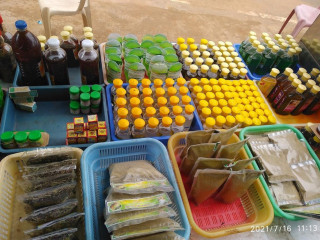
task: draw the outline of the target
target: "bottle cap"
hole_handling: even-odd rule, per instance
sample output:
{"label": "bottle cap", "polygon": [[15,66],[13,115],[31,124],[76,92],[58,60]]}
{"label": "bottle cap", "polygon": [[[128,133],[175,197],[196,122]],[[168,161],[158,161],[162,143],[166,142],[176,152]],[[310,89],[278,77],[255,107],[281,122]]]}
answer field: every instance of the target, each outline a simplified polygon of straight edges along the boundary
{"label": "bottle cap", "polygon": [[306,86],[309,90],[310,89],[315,85],[316,85],[316,82],[313,80],[308,80],[306,84]]}
{"label": "bottle cap", "polygon": [[286,34],[286,40],[289,41],[291,39],[293,39],[293,36],[288,34],[287,36]]}
{"label": "bottle cap", "polygon": [[298,47],[295,47],[296,52],[299,54],[302,52],[302,48]]}
{"label": "bottle cap", "polygon": [[230,73],[229,69],[225,68],[222,68],[221,73],[221,75],[225,78],[227,78],[229,73]]}
{"label": "bottle cap", "polygon": [[182,100],[183,105],[188,105],[191,101],[191,97],[187,96],[189,95],[185,95],[181,97],[181,102]]}
{"label": "bottle cap", "polygon": [[210,98],[209,103],[210,108],[213,108],[219,106],[219,102],[215,99],[211,99]]}
{"label": "bottle cap", "polygon": [[233,99],[229,99],[228,101],[228,105],[231,107],[233,107],[237,106],[237,101]]}
{"label": "bottle cap", "polygon": [[70,32],[68,31],[62,31],[60,34],[63,40],[68,40],[70,37]]}
{"label": "bottle cap", "polygon": [[231,108],[230,108],[226,106],[222,107],[222,114],[225,116],[229,115],[230,113],[231,115]]}
{"label": "bottle cap", "polygon": [[296,50],[292,48],[289,48],[288,52],[289,56],[293,57],[292,56],[296,53]]}
{"label": "bottle cap", "polygon": [[[239,97],[234,97],[234,100],[238,103],[236,104],[241,104],[242,103],[242,99]],[[234,93],[233,92],[233,94],[234,94]]]}
{"label": "bottle cap", "polygon": [[307,70],[304,68],[299,68],[298,72],[296,73],[300,76],[304,75],[303,74],[303,73],[307,73]]}
{"label": "bottle cap", "polygon": [[298,79],[298,76],[296,74],[292,73],[290,73],[288,79],[288,80],[293,81],[295,80],[293,79]]}
{"label": "bottle cap", "polygon": [[199,84],[199,80],[196,78],[191,78],[190,83],[190,85],[194,87],[195,86]]}
{"label": "bottle cap", "polygon": [[182,50],[182,57],[185,58],[189,57],[190,54],[189,51],[184,50],[183,52]]}
{"label": "bottle cap", "polygon": [[201,65],[201,72],[205,74],[208,72],[209,68],[207,65]]}
{"label": "bottle cap", "polygon": [[217,107],[213,107],[212,110],[212,114],[213,116],[217,116],[221,114],[222,113],[222,109],[221,108],[216,106]]}
{"label": "bottle cap", "polygon": [[174,106],[178,104],[179,102],[179,98],[176,96],[171,96],[169,99],[170,105]]}
{"label": "bottle cap", "polygon": [[126,119],[120,119],[118,122],[118,126],[121,130],[125,130],[128,129],[129,125],[129,121]]}
{"label": "bottle cap", "polygon": [[224,51],[222,54],[224,58],[230,57],[230,53],[228,51]]}
{"label": "bottle cap", "polygon": [[240,70],[236,68],[233,68],[232,71],[232,75],[234,76],[238,76],[240,74]]}
{"label": "bottle cap", "polygon": [[[234,96],[232,92],[228,91],[224,93],[225,97],[225,99],[229,100],[234,98]],[[230,91],[230,87],[232,87],[231,85],[229,88]]]}
{"label": "bottle cap", "polygon": [[257,51],[260,53],[262,53],[265,49],[266,48],[262,45],[258,45]]}
{"label": "bottle cap", "polygon": [[250,31],[249,34],[249,36],[256,36],[256,33],[254,31]]}
{"label": "bottle cap", "polygon": [[47,40],[45,36],[44,35],[41,35],[37,36],[37,37],[39,41],[39,42],[44,43],[46,43],[46,39]]}
{"label": "bottle cap", "polygon": [[286,50],[289,46],[289,45],[283,42],[282,41],[281,46],[280,44],[281,49]]}
{"label": "bottle cap", "polygon": [[[218,80],[213,78],[212,77],[209,81],[209,83],[211,84],[212,88],[213,86],[218,84]],[[212,69],[211,70],[212,72]]]}
{"label": "bottle cap", "polygon": [[129,80],[129,84],[130,88],[136,88],[138,84],[138,80],[136,79],[132,79],[134,78],[130,79]]}
{"label": "bottle cap", "polygon": [[262,38],[269,37],[269,34],[265,32],[264,31],[261,35]]}
{"label": "bottle cap", "polygon": [[172,111],[175,116],[180,115],[181,115],[183,110],[181,106],[175,105],[177,106],[173,106]]}
{"label": "bottle cap", "polygon": [[274,48],[272,47],[275,46],[275,43],[272,41],[268,41],[267,44],[270,49]]}
{"label": "bottle cap", "polygon": [[252,102],[252,107],[255,109],[260,109],[260,104],[256,102]]}
{"label": "bottle cap", "polygon": [[207,117],[205,121],[206,126],[210,128],[213,128],[216,122],[215,122],[214,118],[210,117]]}
{"label": "bottle cap", "polygon": [[116,95],[119,97],[125,97],[126,93],[126,90],[123,88],[121,87],[116,90]]}
{"label": "bottle cap", "polygon": [[219,102],[219,106],[222,107],[229,105],[228,104],[228,102],[224,99],[219,99],[218,102]]}
{"label": "bottle cap", "polygon": [[320,92],[320,87],[316,85],[314,85],[313,87],[312,85],[311,92],[314,94],[318,94],[316,93]]}
{"label": "bottle cap", "polygon": [[189,115],[193,113],[195,109],[193,105],[188,104],[188,105],[185,106],[185,113]]}
{"label": "bottle cap", "polygon": [[272,116],[272,112],[268,109],[264,109],[263,112],[264,110],[264,116],[265,114],[268,118],[268,116]]}
{"label": "bottle cap", "polygon": [[162,122],[163,126],[168,127],[172,124],[172,119],[169,117],[166,116],[162,118]]}
{"label": "bottle cap", "polygon": [[304,82],[308,81],[311,77],[308,73],[303,73],[301,77],[302,82]]}
{"label": "bottle cap", "polygon": [[41,42],[40,43],[41,47],[41,51],[44,51],[45,49],[45,44]]}
{"label": "bottle cap", "polygon": [[197,58],[200,57],[201,53],[198,51],[196,50],[192,52],[192,55],[195,60]]}
{"label": "bottle cap", "polygon": [[89,101],[90,99],[90,94],[88,93],[81,93],[80,95],[80,99],[83,101]]}
{"label": "bottle cap", "polygon": [[147,107],[152,106],[154,102],[153,98],[151,97],[145,97],[143,100],[144,106]]}
{"label": "bottle cap", "polygon": [[194,52],[196,49],[197,51],[197,47],[198,48],[196,44],[191,44],[189,47],[190,52]]}
{"label": "bottle cap", "polygon": [[49,39],[47,42],[48,46],[53,49],[58,49],[60,45],[60,43],[58,39],[57,39],[51,38],[53,39]]}
{"label": "bottle cap", "polygon": [[243,68],[240,68],[240,72],[239,75],[244,76],[246,76],[247,72],[247,69]]}
{"label": "bottle cap", "polygon": [[184,43],[185,41],[185,39],[181,37],[178,37],[177,40],[177,44],[179,44],[179,45]]}
{"label": "bottle cap", "polygon": [[196,72],[198,69],[197,65],[192,64],[191,66],[190,64],[190,72],[192,73],[196,73]]}
{"label": "bottle cap", "polygon": [[194,43],[196,41],[192,38],[187,38],[187,44],[190,45]]}
{"label": "bottle cap", "polygon": [[215,45],[216,44],[212,41],[209,41],[208,44],[207,44],[210,49],[212,49]]}
{"label": "bottle cap", "polygon": [[[292,42],[291,41],[290,46],[296,50],[297,51],[296,48],[297,47],[299,47],[299,43],[298,45],[296,42]],[[301,52],[299,52],[299,53],[300,53]],[[297,53],[298,53],[298,52],[297,52]]]}
{"label": "bottle cap", "polygon": [[201,113],[202,117],[206,118],[210,116],[211,115],[211,111],[210,108],[206,107],[205,107],[201,109]]}
{"label": "bottle cap", "polygon": [[137,118],[141,116],[142,112],[142,110],[140,108],[136,107],[135,107],[131,109],[131,113],[134,118]]}
{"label": "bottle cap", "polygon": [[128,110],[125,108],[122,107],[118,109],[117,113],[120,118],[126,118],[128,114]]}
{"label": "bottle cap", "polygon": [[224,46],[225,46],[225,43],[223,41],[219,41],[218,44],[219,47]]}
{"label": "bottle cap", "polygon": [[320,74],[320,70],[316,68],[312,68],[312,70],[310,74],[314,77],[316,77]]}
{"label": "bottle cap", "polygon": [[235,117],[231,116],[232,115],[228,115],[227,117],[226,115],[226,125],[229,126],[233,126],[234,125],[236,121]]}
{"label": "bottle cap", "polygon": [[230,66],[230,63],[233,63],[233,58],[231,57],[226,57],[225,60]]}
{"label": "bottle cap", "polygon": [[[255,111],[258,115],[259,116],[264,116],[265,115],[264,110],[263,110],[259,108],[260,109],[256,109]],[[268,111],[270,111],[269,109]],[[268,116],[267,114],[266,116]],[[272,113],[271,114],[272,116]],[[270,115],[270,114],[269,113],[269,115]]]}
{"label": "bottle cap", "polygon": [[222,92],[228,92],[229,90],[229,86],[227,85],[222,85],[221,88]]}
{"label": "bottle cap", "polygon": [[18,30],[25,30],[27,27],[27,23],[23,20],[19,20],[15,22],[15,25]]}
{"label": "bottle cap", "polygon": [[244,121],[244,126],[251,126],[253,123],[252,119],[248,117],[246,117]]}
{"label": "bottle cap", "polygon": [[[290,76],[292,74],[293,74],[293,70],[290,68],[286,68],[284,72],[284,73],[286,76]],[[297,77],[294,73],[294,75],[292,75],[292,79],[297,78]]]}
{"label": "bottle cap", "polygon": [[137,129],[143,129],[145,125],[145,121],[141,118],[136,118],[138,119],[135,119],[134,123],[134,127]]}
{"label": "bottle cap", "polygon": [[214,99],[215,98],[215,94],[213,92],[209,91],[210,92],[206,92],[205,96],[206,94],[206,98],[207,100]]}
{"label": "bottle cap", "polygon": [[126,99],[122,97],[118,97],[116,100],[116,105],[120,108],[125,106],[127,102],[127,100]]}
{"label": "bottle cap", "polygon": [[209,104],[208,103],[206,100],[200,100],[199,102],[199,106],[201,109],[205,107],[208,107]]}
{"label": "bottle cap", "polygon": [[156,88],[155,93],[156,93],[156,97],[159,97],[157,98],[164,96],[165,94],[165,90],[163,88],[159,87],[160,88]]}
{"label": "bottle cap", "polygon": [[168,107],[162,106],[164,107],[160,107],[159,110],[160,116],[163,117],[168,116],[168,115],[170,111]]}
{"label": "bottle cap", "polygon": [[276,34],[275,33],[274,38],[277,40],[282,38],[282,35],[280,34]]}
{"label": "bottle cap", "polygon": [[270,115],[269,117],[268,115],[268,123],[271,124],[276,124],[276,118],[275,117]]}
{"label": "bottle cap", "polygon": [[14,137],[14,133],[11,131],[7,131],[8,132],[4,132],[2,135],[1,133],[1,141],[3,142],[7,142],[12,141]]}
{"label": "bottle cap", "polygon": [[313,139],[315,142],[320,143],[320,139],[316,136],[314,136]]}
{"label": "bottle cap", "polygon": [[257,40],[257,37],[255,36],[251,36],[250,35],[249,40],[251,44],[256,40]]}
{"label": "bottle cap", "polygon": [[167,91],[168,95],[169,96],[173,96],[177,94],[177,89],[174,87],[168,87]]}
{"label": "bottle cap", "polygon": [[176,116],[175,119],[175,124],[179,126],[183,126],[185,122],[185,117],[184,117],[180,115],[178,116]]}
{"label": "bottle cap", "polygon": [[[237,63],[240,62],[241,62],[241,58],[240,57],[239,59],[239,54],[236,52],[231,52],[231,57],[235,60],[233,61]],[[238,60],[240,59],[240,61]]]}
{"label": "bottle cap", "polygon": [[[231,53],[236,53],[235,50],[235,48],[231,46],[227,47],[227,49],[231,56],[234,55]],[[238,54],[237,55],[238,57]]]}
{"label": "bottle cap", "polygon": [[218,51],[220,51],[220,48],[217,46],[213,46],[212,49],[212,51],[214,54]]}
{"label": "bottle cap", "polygon": [[280,73],[278,69],[276,68],[272,68],[271,72],[270,73],[271,76],[275,77]]}
{"label": "bottle cap", "polygon": [[120,79],[114,79],[113,82],[115,88],[121,88],[123,84],[123,81]]}
{"label": "bottle cap", "polygon": [[242,115],[246,118],[250,117],[249,116],[249,112],[243,110],[239,113]]}
{"label": "bottle cap", "polygon": [[253,118],[252,119],[252,125],[255,126],[260,126],[261,124],[261,122],[259,118],[255,117]]}
{"label": "bottle cap", "polygon": [[225,63],[225,58],[223,57],[218,57],[217,59],[217,63],[221,65],[224,61]]}
{"label": "bottle cap", "polygon": [[72,94],[79,94],[80,90],[79,87],[75,86],[73,86],[69,88],[69,93]]}
{"label": "bottle cap", "polygon": [[187,66],[190,66],[192,64],[193,60],[192,58],[188,57],[186,58],[184,59],[186,60],[184,60]]}
{"label": "bottle cap", "polygon": [[208,47],[205,45],[200,45],[199,49],[201,53],[202,52],[206,51]]}
{"label": "bottle cap", "polygon": [[254,111],[249,111],[249,115],[253,120],[253,118],[257,118],[258,116],[258,114]]}
{"label": "bottle cap", "polygon": [[273,40],[269,37],[265,37],[264,39],[265,43],[269,44],[267,43],[270,41],[271,41]]}
{"label": "bottle cap", "polygon": [[193,92],[196,94],[202,92],[202,88],[201,87],[197,85],[198,86],[194,86],[193,88]]}
{"label": "bottle cap", "polygon": [[131,98],[134,97],[138,97],[139,95],[139,90],[136,88],[131,88],[129,91],[130,96]]}
{"label": "bottle cap", "polygon": [[253,111],[253,106],[249,104],[246,104],[245,106],[245,110],[249,112],[252,111]]}
{"label": "bottle cap", "polygon": [[213,92],[215,92],[216,93],[221,91],[221,87],[217,85],[215,85],[211,88],[213,88]]}
{"label": "bottle cap", "polygon": [[167,103],[167,99],[164,97],[160,97],[157,99],[157,103],[159,107],[165,106]]}
{"label": "bottle cap", "polygon": [[253,47],[257,48],[260,44],[261,43],[257,40],[254,40],[252,46],[253,44]]}
{"label": "bottle cap", "polygon": [[208,51],[203,51],[202,54],[202,58],[206,59],[207,58],[211,55],[210,54]]}
{"label": "bottle cap", "polygon": [[151,81],[149,79],[145,78],[141,80],[142,87],[145,88],[149,88],[149,87],[151,83]]}
{"label": "bottle cap", "polygon": [[93,33],[91,32],[88,32],[84,33],[85,40],[86,39],[92,40],[93,38]]}
{"label": "bottle cap", "polygon": [[149,117],[153,117],[156,113],[156,109],[153,107],[147,107],[146,110],[146,115]]}
{"label": "bottle cap", "polygon": [[302,93],[305,91],[306,91],[306,87],[304,85],[300,84],[299,86],[298,84],[297,90],[296,88],[297,92]]}
{"label": "bottle cap", "polygon": [[180,51],[183,51],[187,49],[189,47],[184,43],[183,43],[179,45],[180,49]]}
{"label": "bottle cap", "polygon": [[189,91],[187,87],[183,86],[179,88],[179,92],[181,96],[187,95]]}
{"label": "bottle cap", "polygon": [[238,124],[242,124],[244,122],[245,118],[243,115],[237,114],[235,117],[236,123]]}
{"label": "bottle cap", "polygon": [[196,65],[199,67],[203,64],[204,60],[202,58],[198,57],[196,59]]}
{"label": "bottle cap", "polygon": [[209,66],[209,67],[212,66],[213,62],[213,59],[208,57],[205,59],[205,64]]}
{"label": "bottle cap", "polygon": [[148,97],[152,95],[152,90],[149,88],[143,88],[142,92],[144,97]]}
{"label": "bottle cap", "polygon": [[159,120],[157,118],[151,117],[150,119],[149,117],[148,123],[149,127],[154,128],[156,128],[159,124]]}
{"label": "bottle cap", "polygon": [[180,87],[184,86],[186,84],[186,80],[182,77],[178,77],[180,78],[177,78],[177,85]]}
{"label": "bottle cap", "polygon": [[94,45],[93,41],[89,40],[90,39],[86,39],[82,41],[82,47],[83,49],[88,51],[92,50]]}
{"label": "bottle cap", "polygon": [[63,30],[66,31],[70,32],[71,34],[73,30],[73,27],[69,25],[65,25],[67,26],[64,26]]}
{"label": "bottle cap", "polygon": [[224,98],[224,94],[221,92],[217,92],[216,95],[216,99],[218,99],[219,100]]}
{"label": "bottle cap", "polygon": [[217,60],[217,58],[222,56],[222,53],[220,51],[216,51],[215,53],[215,57]]}
{"label": "bottle cap", "polygon": [[84,33],[88,32],[92,32],[92,28],[90,27],[83,27],[83,31]]}
{"label": "bottle cap", "polygon": [[217,73],[219,69],[219,66],[217,64],[213,64],[211,67],[211,71],[214,73]]}
{"label": "bottle cap", "polygon": [[226,118],[223,116],[220,115],[216,117],[216,125],[219,125],[217,126],[222,127],[222,124],[223,126],[226,122]]}
{"label": "bottle cap", "polygon": [[130,99],[130,103],[131,107],[138,107],[140,103],[140,99],[136,97],[134,97]]}
{"label": "bottle cap", "polygon": [[77,101],[71,101],[69,105],[70,109],[76,110],[80,108],[80,103]]}

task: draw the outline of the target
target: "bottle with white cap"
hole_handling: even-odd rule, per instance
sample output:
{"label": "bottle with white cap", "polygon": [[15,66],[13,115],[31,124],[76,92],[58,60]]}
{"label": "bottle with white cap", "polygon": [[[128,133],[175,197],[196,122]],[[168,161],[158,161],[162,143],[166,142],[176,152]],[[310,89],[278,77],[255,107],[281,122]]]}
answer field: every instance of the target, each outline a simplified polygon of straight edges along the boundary
{"label": "bottle with white cap", "polygon": [[248,72],[246,68],[240,68],[240,72],[238,76],[239,79],[246,79],[247,72]]}
{"label": "bottle with white cap", "polygon": [[179,57],[179,61],[183,64],[186,58],[190,56],[190,52],[186,50],[184,50],[183,52],[182,50],[181,57]]}
{"label": "bottle with white cap", "polygon": [[217,64],[213,64],[213,66],[212,64],[209,72],[208,70],[207,76],[208,74],[208,78],[213,79],[211,78],[216,79],[218,79],[219,75],[219,66]]}
{"label": "bottle with white cap", "polygon": [[268,52],[266,51],[264,51],[262,55],[263,57],[260,63],[257,68],[256,67],[255,73],[260,75],[264,75],[268,73],[272,67],[277,58],[277,52],[279,51],[279,47],[274,45],[272,48],[272,50]]}
{"label": "bottle with white cap", "polygon": [[191,78],[196,78],[197,76],[197,72],[198,68],[197,65],[192,64],[191,63],[190,68],[187,72],[185,79],[188,81],[190,81]]}
{"label": "bottle with white cap", "polygon": [[185,118],[184,131],[189,131],[191,125],[194,118],[194,113],[195,109],[193,105],[187,104],[189,105],[185,105],[183,115]]}
{"label": "bottle with white cap", "polygon": [[73,34],[73,27],[69,25],[65,25],[67,26],[64,26],[63,30],[66,31],[68,31],[70,34],[70,38],[77,46],[77,53],[79,50],[79,41],[77,37]]}
{"label": "bottle with white cap", "polygon": [[312,80],[316,80],[320,73],[320,70],[316,68],[312,68],[311,72],[310,73],[310,74]]}
{"label": "bottle with white cap", "polygon": [[229,79],[228,78],[230,71],[228,68],[222,68],[221,71],[221,77],[225,79]]}
{"label": "bottle with white cap", "polygon": [[78,54],[79,58],[82,83],[83,84],[88,84],[90,85],[95,84],[99,84],[99,57],[97,52],[93,48],[94,44],[93,41],[89,40],[85,39],[87,40],[83,40],[82,44],[82,48]]}
{"label": "bottle with white cap", "polygon": [[49,73],[52,85],[70,85],[69,77],[68,72],[68,68],[67,55],[65,51],[61,48],[60,49],[60,44],[59,40],[55,39],[49,39],[47,43],[48,43],[49,48],[45,53],[45,58]]}
{"label": "bottle with white cap", "polygon": [[281,56],[279,56],[275,62],[273,67],[278,68],[281,72],[285,70],[285,68],[289,67],[291,66],[293,61],[293,57],[296,52],[296,50],[292,48],[289,48],[288,52],[284,52]]}
{"label": "bottle with white cap", "polygon": [[198,77],[201,78],[206,78],[208,77],[208,73],[207,75],[209,68],[207,65],[201,65],[200,70],[198,70]]}
{"label": "bottle with white cap", "polygon": [[68,67],[75,67],[79,66],[78,55],[78,51],[76,43],[71,39],[70,34],[68,31],[62,31],[61,33],[62,41],[60,45],[61,48],[65,50],[67,55]]}
{"label": "bottle with white cap", "polygon": [[258,81],[258,86],[261,91],[264,95],[264,96],[268,96],[269,94],[275,86],[277,82],[276,78],[279,73],[279,70],[273,67],[270,73],[270,74],[263,76],[259,82]]}
{"label": "bottle with white cap", "polygon": [[159,120],[157,118],[153,117],[149,118],[147,122],[148,122],[147,126],[146,127],[146,137],[155,137],[159,136]]}
{"label": "bottle with white cap", "polygon": [[190,67],[190,66],[193,62],[193,59],[189,57],[188,57],[184,59],[184,62],[182,68],[182,74],[184,75],[189,71]]}

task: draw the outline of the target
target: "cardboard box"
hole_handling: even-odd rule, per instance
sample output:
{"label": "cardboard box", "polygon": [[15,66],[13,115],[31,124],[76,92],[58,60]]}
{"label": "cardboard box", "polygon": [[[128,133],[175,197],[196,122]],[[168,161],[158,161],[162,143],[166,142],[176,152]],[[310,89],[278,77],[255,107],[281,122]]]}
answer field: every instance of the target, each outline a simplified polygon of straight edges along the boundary
{"label": "cardboard box", "polygon": [[76,133],[72,130],[68,130],[70,131],[67,131],[67,143],[70,144],[77,144],[77,138],[78,138]]}
{"label": "cardboard box", "polygon": [[98,121],[98,129],[106,129],[106,122],[104,121]]}
{"label": "cardboard box", "polygon": [[83,133],[84,131],[84,121],[83,117],[75,117],[74,120],[74,129],[75,133]]}
{"label": "cardboard box", "polygon": [[87,131],[82,132],[84,133],[79,133],[78,136],[78,144],[83,144],[87,143]]}
{"label": "cardboard box", "polygon": [[88,130],[87,133],[88,131],[87,139],[88,137],[88,143],[96,143],[97,141],[97,131],[92,131]]}
{"label": "cardboard box", "polygon": [[72,130],[74,130],[74,123],[67,123],[67,131]]}
{"label": "cardboard box", "polygon": [[93,130],[97,130],[98,128],[98,117],[95,113],[95,115],[89,115],[87,116],[88,120],[88,130],[92,131]]}
{"label": "cardboard box", "polygon": [[107,130],[105,129],[98,129],[97,133],[98,137],[98,142],[106,142],[107,140]]}
{"label": "cardboard box", "polygon": [[25,102],[23,103],[17,103],[16,105],[18,109],[31,112],[35,112],[37,108],[36,102],[30,102],[32,103]]}

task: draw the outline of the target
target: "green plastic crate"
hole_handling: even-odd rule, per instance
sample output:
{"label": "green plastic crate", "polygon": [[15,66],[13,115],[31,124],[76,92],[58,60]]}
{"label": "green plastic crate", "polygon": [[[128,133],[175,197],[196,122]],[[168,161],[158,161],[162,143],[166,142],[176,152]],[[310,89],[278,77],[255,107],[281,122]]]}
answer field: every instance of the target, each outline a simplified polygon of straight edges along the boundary
{"label": "green plastic crate", "polygon": [[[240,135],[239,135],[241,140],[245,139],[245,135],[248,134],[266,133],[267,132],[286,130],[290,129],[291,130],[297,135],[298,139],[299,139],[305,142],[309,152],[315,161],[320,171],[320,163],[319,159],[302,134],[299,130],[292,126],[285,124],[278,124],[276,125],[271,125],[252,127],[247,127],[241,130]],[[303,219],[303,218],[295,216],[291,214],[285,212],[279,207],[274,198],[272,193],[269,188],[263,176],[260,176],[260,180],[271,202],[274,209],[275,216],[286,218],[286,219],[296,221],[294,220],[299,220]],[[254,156],[246,143],[245,148],[245,149],[247,153],[250,158]],[[254,160],[252,164],[254,168],[254,169],[259,170],[259,168],[255,161]]]}

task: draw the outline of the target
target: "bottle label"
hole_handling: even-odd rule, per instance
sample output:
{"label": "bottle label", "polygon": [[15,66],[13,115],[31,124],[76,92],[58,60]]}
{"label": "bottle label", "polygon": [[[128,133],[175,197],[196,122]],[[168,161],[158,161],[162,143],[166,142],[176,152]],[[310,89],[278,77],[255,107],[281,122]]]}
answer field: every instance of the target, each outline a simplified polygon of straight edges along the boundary
{"label": "bottle label", "polygon": [[302,100],[291,100],[288,104],[284,109],[283,111],[286,112],[291,112],[298,106],[301,101]]}
{"label": "bottle label", "polygon": [[276,97],[276,94],[280,87],[279,85],[276,85],[275,88],[274,88],[272,93],[269,98],[272,99]]}
{"label": "bottle label", "polygon": [[318,102],[312,109],[311,111],[314,112],[320,109],[320,102]]}
{"label": "bottle label", "polygon": [[274,87],[276,83],[275,81],[274,81],[269,80],[268,82],[268,79],[264,80],[265,79],[261,79],[258,83],[258,86],[261,91],[265,97],[266,96],[271,92],[271,91]]}
{"label": "bottle label", "polygon": [[[276,105],[277,105],[283,97],[284,96],[284,92],[282,91],[281,90],[275,98],[273,102],[275,106]],[[282,102],[281,100],[281,102],[280,105]]]}
{"label": "bottle label", "polygon": [[310,98],[306,100],[304,104],[300,109],[299,112],[301,112],[305,110],[311,103],[314,99],[315,98]]}
{"label": "bottle label", "polygon": [[50,74],[50,78],[51,82],[52,85],[56,85],[55,82],[54,76]]}

